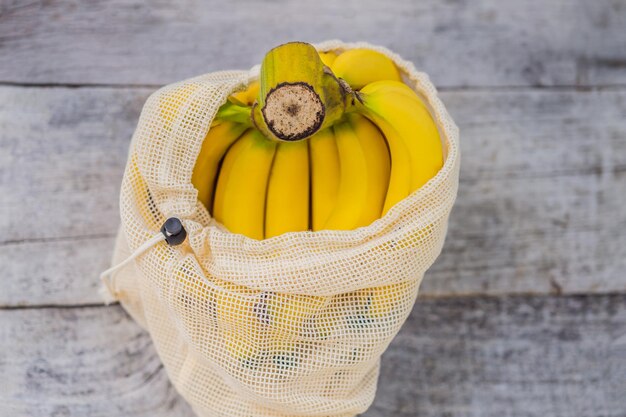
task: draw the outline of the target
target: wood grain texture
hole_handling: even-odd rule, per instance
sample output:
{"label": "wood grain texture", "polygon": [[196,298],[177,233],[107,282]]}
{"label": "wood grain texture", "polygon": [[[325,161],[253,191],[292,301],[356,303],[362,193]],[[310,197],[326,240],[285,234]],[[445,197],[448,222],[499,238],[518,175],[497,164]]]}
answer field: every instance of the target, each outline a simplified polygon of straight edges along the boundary
{"label": "wood grain texture", "polygon": [[363,40],[388,46],[431,74],[437,86],[495,86],[610,85],[626,83],[626,38],[622,35],[626,22],[626,0],[562,1],[525,0],[502,2],[498,0],[465,1],[403,0],[388,2],[368,0],[298,2],[242,0],[236,2],[204,1],[153,2],[146,0],[83,1],[59,0],[47,1],[13,0],[0,2],[0,81],[16,83],[125,84],[157,85],[220,69],[246,69],[259,62],[267,49],[290,40],[318,41],[335,38],[351,41]]}
{"label": "wood grain texture", "polygon": [[[443,253],[426,277],[422,289],[423,295],[538,293],[600,293],[626,290],[626,209],[626,114],[626,90],[581,92],[577,91],[455,91],[441,94],[462,131],[462,157],[461,186]],[[0,306],[98,303],[97,275],[109,262],[114,234],[118,225],[118,191],[129,143],[140,109],[150,90],[118,88],[39,88],[1,87],[0,92],[0,212],[0,262],[5,265],[5,289],[0,294]]]}
{"label": "wood grain texture", "polygon": [[[364,415],[368,417],[432,416],[505,417],[622,417],[626,411],[624,400],[626,381],[626,295],[607,296],[519,297],[419,300],[410,318],[383,358],[378,394],[372,408]],[[0,310],[0,374],[4,375],[0,394],[0,417],[39,416],[79,416],[102,417],[169,416],[192,417],[190,410],[170,386],[148,336],[118,307],[108,307]]]}
{"label": "wood grain texture", "polygon": [[462,155],[461,184],[446,243],[442,255],[427,276],[423,288],[426,294],[513,293],[577,293],[626,290],[626,282],[623,278],[626,267],[626,132],[626,90],[584,93],[578,92],[513,91],[493,92],[453,92],[441,94],[461,130]]}
{"label": "wood grain texture", "polygon": [[0,218],[1,242],[58,238],[113,235],[119,223],[118,196],[129,142],[149,90],[102,89],[30,88],[2,87],[0,91],[0,163],[2,198],[0,202]]}
{"label": "wood grain texture", "polygon": [[3,288],[0,292],[0,307],[7,306],[59,305],[63,306],[102,303],[102,299],[98,292],[100,286],[99,273],[110,267],[115,237],[102,237],[88,236],[86,237],[51,239],[28,241],[12,244],[0,245],[0,263],[4,277]]}
{"label": "wood grain texture", "polygon": [[172,387],[149,338],[119,307],[97,307],[93,308],[71,308],[0,310],[0,372],[3,376],[0,392],[0,417],[40,416],[143,417],[194,416]]}
{"label": "wood grain texture", "polygon": [[574,417],[620,417],[626,415],[626,299],[622,296],[543,298],[474,298],[419,301],[411,317],[384,357],[377,398],[367,417],[400,416],[535,417],[545,416]]}

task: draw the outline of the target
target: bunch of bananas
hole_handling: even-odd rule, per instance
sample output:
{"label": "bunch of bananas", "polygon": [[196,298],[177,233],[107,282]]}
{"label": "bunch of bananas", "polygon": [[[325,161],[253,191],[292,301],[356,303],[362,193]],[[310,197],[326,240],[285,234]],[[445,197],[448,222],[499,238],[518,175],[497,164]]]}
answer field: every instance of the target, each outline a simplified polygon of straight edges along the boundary
{"label": "bunch of bananas", "polygon": [[[383,54],[367,49],[354,49],[341,52],[319,52],[306,43],[289,43],[273,49],[264,59],[259,80],[251,82],[245,90],[233,93],[219,110],[205,138],[193,171],[192,181],[198,192],[198,197],[215,219],[232,232],[260,240],[287,232],[310,230],[349,230],[368,225],[386,213],[391,207],[427,182],[442,167],[443,157],[438,130],[426,105],[412,89],[404,84],[395,63]],[[326,297],[260,292],[209,276],[213,286],[205,286],[200,278],[192,279],[183,272],[176,277],[178,295],[184,300],[199,299],[207,306],[224,348],[239,364],[242,371],[268,364],[286,373],[297,365],[303,354],[297,344],[332,339],[335,331],[356,331],[365,326],[376,326],[397,314],[398,294],[403,294],[406,283],[366,289],[336,297]],[[175,121],[199,86],[189,84],[175,90],[158,104],[164,128],[173,130]],[[345,361],[355,359],[348,352]]]}
{"label": "bunch of bananas", "polygon": [[192,181],[199,193],[199,198],[215,218],[229,230],[259,240],[294,231],[317,230],[350,230],[367,225],[379,218],[398,202],[422,186],[439,171],[443,163],[442,148],[438,129],[426,105],[414,91],[404,83],[394,62],[385,55],[369,49],[352,49],[341,53],[316,51],[310,44],[295,42],[282,45],[270,51],[262,63],[260,80],[251,83],[246,90],[232,94],[219,111],[205,139],[194,169]]}

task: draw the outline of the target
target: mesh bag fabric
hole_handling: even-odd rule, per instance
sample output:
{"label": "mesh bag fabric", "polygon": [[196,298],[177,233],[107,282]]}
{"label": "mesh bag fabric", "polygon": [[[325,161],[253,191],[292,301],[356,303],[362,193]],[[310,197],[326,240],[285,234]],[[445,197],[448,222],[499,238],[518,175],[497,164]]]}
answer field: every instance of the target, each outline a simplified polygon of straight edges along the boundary
{"label": "mesh bag fabric", "polygon": [[293,232],[260,241],[233,234],[215,221],[197,198],[197,191],[191,183],[192,170],[214,115],[232,92],[243,89],[258,75],[258,65],[249,71],[214,72],[164,87],[148,97],[131,143],[120,195],[121,227],[115,247],[113,263],[119,263],[156,233],[168,217],[181,218],[189,239],[174,248],[161,241],[114,275],[113,294],[136,321],[148,331],[172,383],[199,416],[353,416],[366,410],[375,396],[380,357],[413,308],[422,277],[441,251],[458,184],[459,166],[458,131],[427,76],[389,50],[363,43],[331,41],[315,45],[319,50],[342,50],[362,46],[380,51],[395,60],[406,82],[424,98],[440,128],[445,160],[442,170],[428,183],[392,208],[385,216],[366,227],[350,231]]}

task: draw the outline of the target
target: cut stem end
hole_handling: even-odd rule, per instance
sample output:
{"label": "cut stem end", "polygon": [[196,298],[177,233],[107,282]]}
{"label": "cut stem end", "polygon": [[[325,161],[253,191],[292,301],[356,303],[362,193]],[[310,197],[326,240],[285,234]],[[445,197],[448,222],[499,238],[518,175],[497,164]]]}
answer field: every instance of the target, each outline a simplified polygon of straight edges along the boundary
{"label": "cut stem end", "polygon": [[315,133],[322,125],[325,115],[325,107],[321,99],[312,86],[304,82],[284,82],[271,89],[266,97],[265,104],[261,109],[265,122],[272,133],[278,138],[285,141],[294,141],[306,138]]}

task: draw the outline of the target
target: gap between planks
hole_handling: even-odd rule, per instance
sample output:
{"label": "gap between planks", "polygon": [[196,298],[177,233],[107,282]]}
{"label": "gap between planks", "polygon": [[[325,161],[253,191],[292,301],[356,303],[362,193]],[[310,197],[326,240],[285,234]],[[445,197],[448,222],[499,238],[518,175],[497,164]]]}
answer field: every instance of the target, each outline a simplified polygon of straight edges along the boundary
{"label": "gap between planks", "polygon": [[[535,90],[544,91],[567,92],[619,91],[626,91],[626,84],[613,84],[579,85],[574,84],[550,85],[535,84],[533,85],[482,85],[473,86],[469,85],[455,86],[435,86],[439,92],[504,92],[508,91],[517,92],[531,91]],[[46,88],[72,89],[91,88],[120,89],[152,89],[156,90],[168,84],[142,84],[124,83],[120,84],[108,83],[53,83],[19,82],[6,81],[0,80],[0,87]]]}

